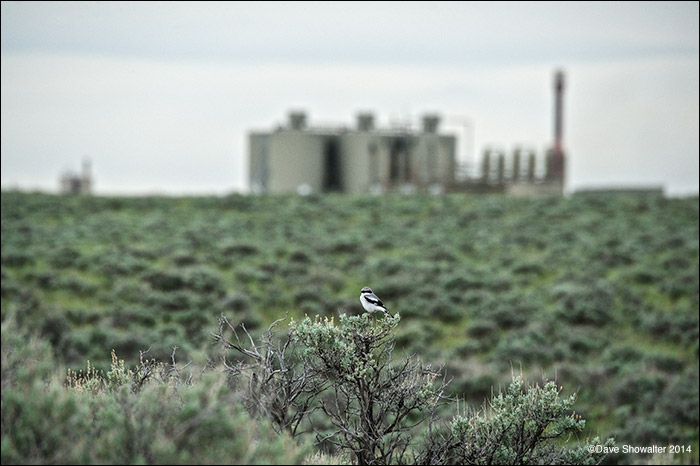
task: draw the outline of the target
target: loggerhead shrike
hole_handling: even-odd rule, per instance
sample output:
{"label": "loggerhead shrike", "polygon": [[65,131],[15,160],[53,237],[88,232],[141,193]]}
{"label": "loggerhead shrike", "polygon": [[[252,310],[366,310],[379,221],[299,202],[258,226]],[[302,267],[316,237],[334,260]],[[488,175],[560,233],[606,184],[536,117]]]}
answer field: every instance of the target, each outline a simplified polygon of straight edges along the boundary
{"label": "loggerhead shrike", "polygon": [[373,314],[378,311],[382,311],[385,315],[389,315],[387,309],[380,300],[373,292],[370,287],[363,287],[361,291],[360,301],[364,309],[368,312]]}

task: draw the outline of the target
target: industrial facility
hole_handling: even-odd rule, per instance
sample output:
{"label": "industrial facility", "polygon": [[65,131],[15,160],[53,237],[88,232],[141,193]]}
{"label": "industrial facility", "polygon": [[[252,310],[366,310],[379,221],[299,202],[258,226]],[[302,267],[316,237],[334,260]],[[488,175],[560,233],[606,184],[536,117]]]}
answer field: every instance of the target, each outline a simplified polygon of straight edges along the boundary
{"label": "industrial facility", "polygon": [[302,112],[290,112],[287,125],[270,132],[254,132],[249,135],[250,153],[250,183],[252,191],[258,193],[274,193],[297,192],[301,193],[340,192],[346,193],[425,190],[444,191],[454,183],[456,167],[456,137],[438,133],[439,119],[438,115],[424,115],[422,129],[417,131],[408,127],[376,128],[373,114],[367,113],[358,114],[355,128],[341,127],[315,127],[307,124],[307,115]]}
{"label": "industrial facility", "polygon": [[251,190],[255,193],[298,193],[303,194],[333,192],[356,193],[366,192],[377,193],[396,191],[407,193],[417,191],[437,194],[447,192],[503,192],[519,195],[564,193],[565,155],[563,145],[563,108],[564,72],[556,71],[554,78],[554,143],[540,159],[540,167],[536,166],[537,156],[534,150],[516,147],[509,157],[504,152],[488,148],[484,150],[479,173],[456,174],[463,173],[456,157],[456,136],[439,132],[440,117],[435,114],[423,115],[421,129],[414,129],[409,125],[376,128],[373,113],[359,113],[355,127],[324,127],[308,125],[306,113],[299,111],[290,112],[286,123],[271,131],[253,132],[249,134],[249,169]]}
{"label": "industrial facility", "polygon": [[82,173],[78,174],[73,172],[64,172],[59,179],[59,189],[61,194],[92,194],[93,182],[91,171],[91,165],[89,160],[85,159],[82,164]]}
{"label": "industrial facility", "polygon": [[554,76],[554,123],[553,132],[554,140],[552,146],[543,154],[539,157],[535,150],[516,145],[511,154],[489,147],[484,149],[480,165],[480,172],[460,179],[452,186],[452,191],[479,192],[502,192],[514,195],[560,194],[564,192],[565,175],[565,162],[566,158],[563,142],[563,109],[564,73],[559,69]]}

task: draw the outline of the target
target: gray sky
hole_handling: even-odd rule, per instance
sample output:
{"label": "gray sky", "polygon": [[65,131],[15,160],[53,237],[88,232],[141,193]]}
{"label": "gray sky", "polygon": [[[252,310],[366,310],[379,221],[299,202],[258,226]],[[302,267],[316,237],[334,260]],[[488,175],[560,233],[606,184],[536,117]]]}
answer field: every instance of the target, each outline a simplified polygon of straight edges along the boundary
{"label": "gray sky", "polygon": [[416,122],[425,111],[443,115],[443,129],[459,136],[459,158],[468,163],[489,144],[509,150],[520,143],[541,152],[552,143],[552,72],[561,66],[566,72],[564,142],[569,155],[567,190],[604,185],[664,185],[669,194],[698,193],[699,148],[699,18],[697,2],[541,3],[520,2],[340,3],[170,3],[2,2],[1,150],[3,187],[57,191],[59,174],[78,169],[83,158],[91,158],[98,194],[170,193],[224,193],[247,190],[247,131],[266,129],[284,121],[290,108],[307,110],[311,124],[353,124],[357,111],[373,111],[380,127],[402,119]]}

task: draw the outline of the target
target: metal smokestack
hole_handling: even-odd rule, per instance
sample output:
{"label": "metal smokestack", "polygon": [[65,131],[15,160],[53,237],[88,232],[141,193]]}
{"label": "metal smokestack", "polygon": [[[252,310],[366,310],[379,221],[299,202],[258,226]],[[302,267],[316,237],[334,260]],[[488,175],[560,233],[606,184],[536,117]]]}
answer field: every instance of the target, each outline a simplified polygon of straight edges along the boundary
{"label": "metal smokestack", "polygon": [[563,180],[564,172],[563,135],[563,101],[564,81],[565,79],[563,70],[557,70],[555,74],[555,80],[554,84],[555,96],[554,129],[554,144],[552,158],[551,175],[554,179]]}

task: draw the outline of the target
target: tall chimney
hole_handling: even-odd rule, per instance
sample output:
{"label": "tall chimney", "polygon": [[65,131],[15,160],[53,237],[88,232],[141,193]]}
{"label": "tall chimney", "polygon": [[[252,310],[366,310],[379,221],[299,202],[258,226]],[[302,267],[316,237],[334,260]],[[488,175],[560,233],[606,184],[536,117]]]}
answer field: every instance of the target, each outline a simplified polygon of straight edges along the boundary
{"label": "tall chimney", "polygon": [[554,131],[554,144],[551,163],[551,175],[553,179],[559,180],[563,180],[564,172],[563,135],[563,102],[564,80],[564,72],[558,69],[555,74],[554,90],[555,94]]}

